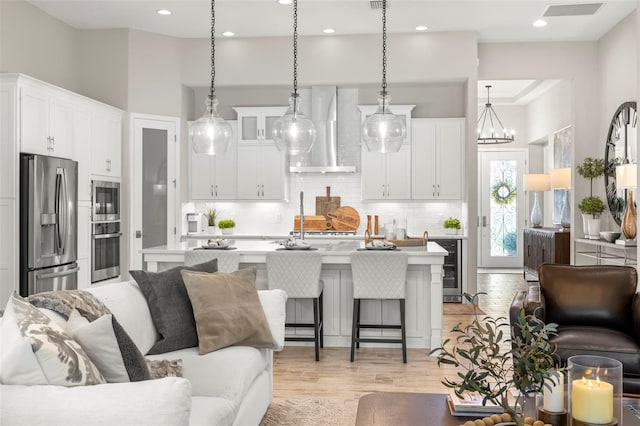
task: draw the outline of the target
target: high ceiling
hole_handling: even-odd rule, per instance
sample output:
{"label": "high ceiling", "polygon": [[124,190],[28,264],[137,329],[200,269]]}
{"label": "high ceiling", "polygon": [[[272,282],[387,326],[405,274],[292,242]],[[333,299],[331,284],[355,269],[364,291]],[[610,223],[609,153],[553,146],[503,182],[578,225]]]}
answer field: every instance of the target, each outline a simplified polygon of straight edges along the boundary
{"label": "high ceiling", "polygon": [[[549,25],[543,28],[535,28],[532,23],[543,16],[549,5],[572,5],[597,2],[594,0],[577,1],[514,0],[490,1],[478,0],[388,0],[388,33],[414,33],[416,25],[428,26],[427,32],[454,31],[477,31],[480,42],[555,41],[597,40],[635,9],[637,0],[599,0],[602,5],[593,15],[565,16],[552,16],[545,18]],[[210,36],[210,2],[199,0],[166,1],[158,0],[27,0],[47,13],[78,29],[130,28],[184,38],[201,38]],[[381,13],[379,9],[372,9],[368,0],[298,0],[299,34],[305,35],[332,36],[321,33],[324,28],[335,28],[335,35],[356,34],[376,34],[381,32]],[[276,0],[216,0],[216,27],[218,35],[225,31],[232,31],[239,37],[289,36],[292,31],[292,5],[280,5]],[[171,16],[161,16],[155,12],[160,9],[172,10]]]}

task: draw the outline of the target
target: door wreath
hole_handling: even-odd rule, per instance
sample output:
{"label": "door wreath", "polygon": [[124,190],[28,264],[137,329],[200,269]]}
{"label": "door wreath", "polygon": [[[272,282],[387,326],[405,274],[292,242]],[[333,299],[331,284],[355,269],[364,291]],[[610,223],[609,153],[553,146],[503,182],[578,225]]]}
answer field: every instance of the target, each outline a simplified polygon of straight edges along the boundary
{"label": "door wreath", "polygon": [[494,201],[499,205],[506,205],[510,204],[515,200],[517,193],[516,189],[510,182],[506,181],[500,181],[493,185],[491,192],[491,196]]}

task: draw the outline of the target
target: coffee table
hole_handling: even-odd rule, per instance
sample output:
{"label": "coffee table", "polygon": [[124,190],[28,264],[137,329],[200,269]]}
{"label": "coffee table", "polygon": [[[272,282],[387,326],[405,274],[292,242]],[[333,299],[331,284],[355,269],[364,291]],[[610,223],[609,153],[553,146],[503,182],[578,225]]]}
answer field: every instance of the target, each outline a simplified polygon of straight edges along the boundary
{"label": "coffee table", "polygon": [[[356,426],[372,426],[377,425],[400,426],[406,425],[437,426],[459,426],[467,420],[472,420],[478,417],[455,417],[450,414],[446,401],[447,395],[443,394],[393,392],[378,392],[366,395],[360,398],[357,413]],[[640,426],[640,420],[632,414],[627,405],[632,405],[640,410],[640,400],[624,398],[624,405],[622,426]],[[526,409],[527,414],[532,415]]]}

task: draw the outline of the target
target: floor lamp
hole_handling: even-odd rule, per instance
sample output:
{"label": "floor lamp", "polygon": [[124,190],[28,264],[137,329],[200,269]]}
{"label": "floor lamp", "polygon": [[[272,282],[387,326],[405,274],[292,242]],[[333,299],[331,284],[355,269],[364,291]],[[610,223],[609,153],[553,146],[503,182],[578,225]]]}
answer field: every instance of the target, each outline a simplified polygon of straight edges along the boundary
{"label": "floor lamp", "polygon": [[551,170],[550,180],[552,189],[560,189],[564,190],[564,200],[562,210],[560,223],[564,230],[569,230],[571,223],[571,210],[569,196],[569,191],[571,188],[571,168],[559,168]]}
{"label": "floor lamp", "polygon": [[542,226],[543,218],[541,209],[539,203],[539,197],[538,192],[551,190],[549,174],[524,174],[524,192],[534,192],[534,201],[530,218],[531,223],[534,228],[538,228]]}
{"label": "floor lamp", "polygon": [[635,239],[637,234],[637,222],[636,211],[633,199],[633,190],[637,185],[637,164],[624,164],[616,167],[616,185],[621,188],[627,189],[628,193],[627,200],[621,226],[621,233],[625,238],[617,241],[621,244],[628,245],[635,245],[636,243]]}

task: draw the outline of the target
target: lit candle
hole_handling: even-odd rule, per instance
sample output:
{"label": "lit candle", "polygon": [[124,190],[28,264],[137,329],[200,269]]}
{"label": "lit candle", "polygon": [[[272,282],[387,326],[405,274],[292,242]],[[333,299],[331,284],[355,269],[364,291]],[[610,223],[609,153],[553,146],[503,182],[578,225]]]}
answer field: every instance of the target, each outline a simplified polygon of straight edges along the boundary
{"label": "lit candle", "polygon": [[550,383],[551,385],[551,390],[544,386],[543,393],[543,409],[548,412],[555,413],[560,413],[564,411],[564,374],[558,371],[558,376],[554,379],[558,382],[555,384]]}
{"label": "lit candle", "polygon": [[571,407],[571,415],[574,419],[589,423],[602,424],[609,424],[613,419],[613,385],[607,382],[596,380],[588,380],[583,377],[581,380],[574,380],[572,384]]}

